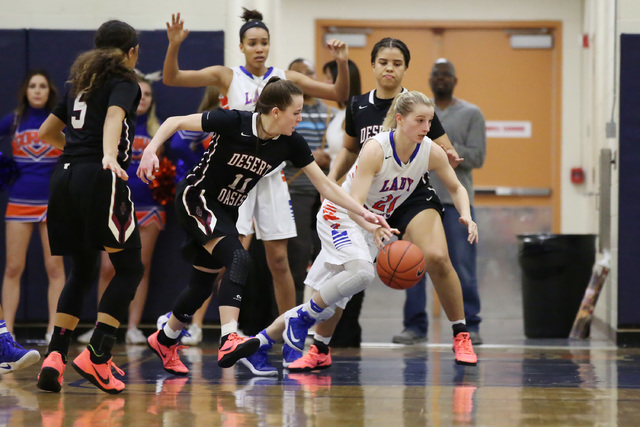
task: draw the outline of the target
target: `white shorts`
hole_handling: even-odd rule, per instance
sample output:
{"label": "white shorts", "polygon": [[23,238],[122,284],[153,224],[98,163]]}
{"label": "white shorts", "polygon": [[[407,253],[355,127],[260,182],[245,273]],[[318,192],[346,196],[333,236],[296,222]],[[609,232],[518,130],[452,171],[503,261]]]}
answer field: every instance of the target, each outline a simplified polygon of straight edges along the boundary
{"label": "white shorts", "polygon": [[297,236],[296,227],[287,183],[283,171],[263,177],[248,194],[247,198],[239,208],[239,215],[236,225],[239,233],[246,236],[254,233],[254,223],[256,236],[260,240],[268,241],[286,239]]}
{"label": "white shorts", "polygon": [[[322,248],[309,271],[304,283],[318,292],[322,286],[328,279],[344,270],[344,264],[349,261],[356,260],[364,260],[372,263],[377,252],[372,235],[361,228],[341,208],[337,208],[332,202],[325,200],[317,216],[317,231],[322,244]],[[351,297],[346,297],[335,304],[343,310]]]}

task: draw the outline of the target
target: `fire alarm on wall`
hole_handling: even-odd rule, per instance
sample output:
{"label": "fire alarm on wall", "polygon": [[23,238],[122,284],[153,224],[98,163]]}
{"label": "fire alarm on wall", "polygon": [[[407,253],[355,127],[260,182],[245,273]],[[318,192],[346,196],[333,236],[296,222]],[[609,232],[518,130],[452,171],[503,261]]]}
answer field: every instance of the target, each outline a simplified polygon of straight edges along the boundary
{"label": "fire alarm on wall", "polygon": [[579,167],[575,168],[571,168],[571,182],[574,184],[583,184],[584,182],[584,172],[583,168]]}

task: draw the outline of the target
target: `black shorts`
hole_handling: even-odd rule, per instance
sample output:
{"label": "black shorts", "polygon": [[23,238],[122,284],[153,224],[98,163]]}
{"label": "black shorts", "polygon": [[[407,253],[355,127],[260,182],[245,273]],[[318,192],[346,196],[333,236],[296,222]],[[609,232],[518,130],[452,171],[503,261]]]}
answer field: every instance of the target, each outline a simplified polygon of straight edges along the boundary
{"label": "black shorts", "polygon": [[444,217],[444,209],[434,189],[427,183],[421,180],[419,185],[413,192],[393,213],[387,220],[389,224],[392,228],[397,228],[401,234],[397,237],[401,239],[405,232],[407,227],[412,219],[421,212],[427,209],[434,209],[439,213],[441,217]]}
{"label": "black shorts", "polygon": [[119,178],[110,170],[103,170],[102,163],[61,159],[52,173],[50,184],[50,194],[47,217],[50,246],[53,255],[71,255],[84,250],[102,250],[106,247],[120,249],[141,248],[140,236],[130,189],[125,181]]}
{"label": "black shorts", "polygon": [[202,187],[189,185],[186,180],[182,180],[177,186],[175,205],[178,221],[181,226],[188,234],[187,241],[183,247],[183,254],[188,261],[192,262],[197,254],[206,243],[218,237],[239,235],[236,226],[238,214],[238,209],[225,207],[218,202],[212,194]]}

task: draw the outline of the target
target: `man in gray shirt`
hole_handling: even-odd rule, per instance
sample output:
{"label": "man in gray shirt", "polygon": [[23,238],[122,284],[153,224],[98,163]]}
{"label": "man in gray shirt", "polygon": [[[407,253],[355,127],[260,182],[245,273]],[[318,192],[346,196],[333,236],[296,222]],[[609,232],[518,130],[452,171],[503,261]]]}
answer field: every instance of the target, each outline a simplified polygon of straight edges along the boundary
{"label": "man in gray shirt", "polygon": [[[477,106],[453,96],[453,92],[457,82],[456,72],[453,64],[444,58],[440,58],[433,65],[429,81],[433,93],[436,106],[435,111],[455,149],[464,160],[455,170],[457,176],[469,194],[472,216],[475,221],[472,169],[483,166],[486,154],[486,132],[484,115]],[[450,195],[436,175],[430,175],[430,183],[436,191],[445,210],[443,222],[451,261],[460,279],[462,287],[466,322],[474,345],[483,343],[479,334],[480,313],[480,300],[477,287],[476,267],[477,247],[467,242],[467,230],[458,223],[459,214],[454,206]],[[393,337],[393,342],[408,344],[424,341],[427,332],[426,295],[426,286],[418,284],[407,291],[404,313],[404,332]]]}

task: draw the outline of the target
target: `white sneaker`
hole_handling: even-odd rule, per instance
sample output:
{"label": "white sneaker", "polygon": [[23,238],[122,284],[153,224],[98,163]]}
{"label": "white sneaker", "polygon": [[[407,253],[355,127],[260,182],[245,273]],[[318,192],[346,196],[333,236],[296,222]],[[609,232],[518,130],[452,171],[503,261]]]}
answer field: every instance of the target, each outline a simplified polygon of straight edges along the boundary
{"label": "white sneaker", "polygon": [[181,344],[186,345],[195,345],[199,344],[202,340],[203,335],[202,334],[202,330],[199,326],[195,324],[191,324],[188,329],[189,336],[183,336],[181,339]]}
{"label": "white sneaker", "polygon": [[129,344],[144,344],[148,343],[146,338],[140,329],[134,327],[127,330],[126,337],[126,343]]}
{"label": "white sneaker", "polygon": [[83,344],[89,344],[90,342],[91,337],[93,333],[93,329],[89,329],[89,330],[82,334],[77,337],[77,341]]}

